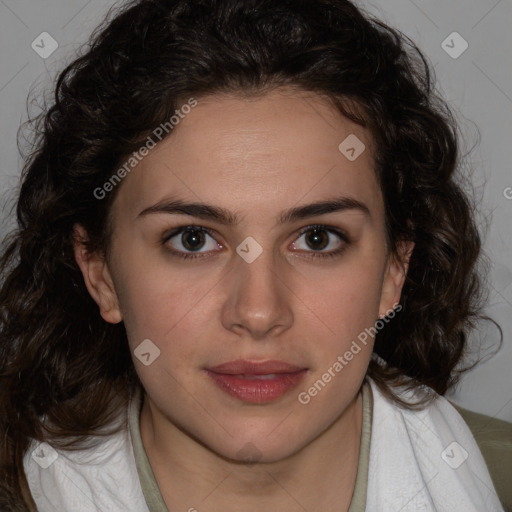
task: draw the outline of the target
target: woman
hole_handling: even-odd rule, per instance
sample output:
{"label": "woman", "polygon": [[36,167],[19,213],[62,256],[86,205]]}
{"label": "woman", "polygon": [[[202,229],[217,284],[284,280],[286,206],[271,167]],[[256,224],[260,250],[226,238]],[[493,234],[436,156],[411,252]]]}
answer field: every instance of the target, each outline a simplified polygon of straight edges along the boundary
{"label": "woman", "polygon": [[347,0],[141,0],[128,3],[94,35],[90,48],[59,75],[54,105],[39,120],[40,136],[25,168],[17,210],[19,226],[3,252],[2,324],[2,472],[7,506],[14,510],[65,511],[268,510],[383,511],[503,511],[482,456],[466,423],[442,396],[456,381],[469,330],[481,316],[482,295],[476,266],[481,248],[470,201],[459,186],[457,132],[448,106],[435,94],[429,68],[419,51],[396,31],[365,15]]}

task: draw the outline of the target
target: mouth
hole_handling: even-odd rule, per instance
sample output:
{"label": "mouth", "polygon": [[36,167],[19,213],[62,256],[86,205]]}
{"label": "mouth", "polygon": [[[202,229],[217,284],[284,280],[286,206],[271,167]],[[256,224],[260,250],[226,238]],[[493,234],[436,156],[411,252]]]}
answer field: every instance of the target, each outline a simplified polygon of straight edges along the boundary
{"label": "mouth", "polygon": [[288,393],[297,386],[307,373],[308,369],[280,361],[255,362],[239,360],[225,363],[204,370],[218,388],[230,396],[247,403],[262,404],[274,401]]}

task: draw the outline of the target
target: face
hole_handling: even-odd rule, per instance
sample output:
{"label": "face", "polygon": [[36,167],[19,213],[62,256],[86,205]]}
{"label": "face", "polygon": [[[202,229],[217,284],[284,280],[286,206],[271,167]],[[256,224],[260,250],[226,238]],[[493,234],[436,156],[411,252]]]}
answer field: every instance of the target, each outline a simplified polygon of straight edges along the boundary
{"label": "face", "polygon": [[76,254],[90,292],[99,305],[104,320],[114,322],[124,321],[136,369],[150,400],[169,423],[223,457],[242,460],[246,446],[253,446],[262,461],[276,461],[297,452],[338,420],[353,403],[369,364],[373,339],[361,343],[361,334],[398,303],[405,272],[387,252],[383,198],[374,171],[370,133],[343,117],[322,97],[281,88],[254,100],[233,96],[210,96],[198,100],[198,105],[124,178],[112,209],[114,232],[108,263],[93,255],[86,259],[78,249]]}

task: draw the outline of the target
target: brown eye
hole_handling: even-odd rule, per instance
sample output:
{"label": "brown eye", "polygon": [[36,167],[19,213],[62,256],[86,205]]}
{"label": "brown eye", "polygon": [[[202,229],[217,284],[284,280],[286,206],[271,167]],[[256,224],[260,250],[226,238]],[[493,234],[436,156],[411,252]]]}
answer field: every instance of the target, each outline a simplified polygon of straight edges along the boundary
{"label": "brown eye", "polygon": [[191,229],[184,231],[181,235],[181,242],[184,247],[188,250],[192,251],[196,251],[204,245],[205,241],[205,237],[204,232],[196,229]]}
{"label": "brown eye", "polygon": [[316,228],[306,232],[307,235],[305,239],[307,244],[311,249],[316,250],[321,250],[325,248],[329,242],[329,237],[326,231],[322,229],[316,229]]}
{"label": "brown eye", "polygon": [[[194,258],[208,257],[207,253],[217,250],[221,245],[216,242],[210,231],[205,228],[197,226],[183,226],[175,230],[163,239],[163,244],[169,247],[169,252],[174,256],[182,257],[183,259]],[[207,250],[202,251],[204,248]]]}
{"label": "brown eye", "polygon": [[[348,236],[338,229],[320,225],[315,226],[308,226],[302,230],[299,237],[293,244],[294,249],[298,249],[305,252],[305,257],[333,257],[342,253],[350,241]],[[297,241],[304,237],[305,244],[299,244]],[[327,248],[331,250],[324,251]]]}

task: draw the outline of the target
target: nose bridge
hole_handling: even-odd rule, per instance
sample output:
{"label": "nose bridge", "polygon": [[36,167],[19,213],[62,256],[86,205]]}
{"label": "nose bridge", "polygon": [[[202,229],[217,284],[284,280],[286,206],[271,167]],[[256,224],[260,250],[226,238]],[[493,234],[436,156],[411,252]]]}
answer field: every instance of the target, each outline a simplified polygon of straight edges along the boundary
{"label": "nose bridge", "polygon": [[255,240],[249,237],[240,244],[237,249],[237,256],[231,276],[229,291],[229,297],[224,312],[223,319],[227,328],[231,328],[235,325],[241,326],[250,331],[253,337],[260,337],[279,326],[281,330],[291,326],[292,316],[287,289],[284,285],[283,265],[271,249],[265,249]]}
{"label": "nose bridge", "polygon": [[[261,311],[274,309],[282,298],[282,294],[279,289],[278,270],[279,263],[275,259],[273,252],[269,249],[262,250],[254,259],[247,260],[241,257],[242,261],[238,261],[235,271],[239,277],[238,286],[238,300],[252,305],[251,307],[260,309]],[[256,251],[249,241],[248,244],[239,248],[240,252],[249,246],[249,254]]]}

